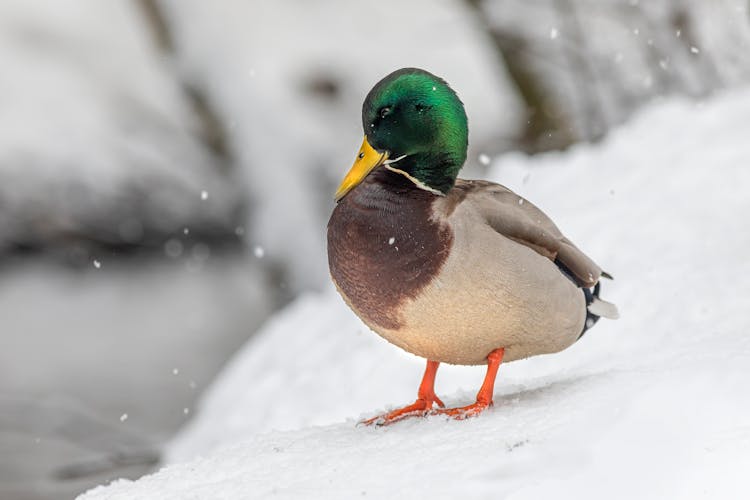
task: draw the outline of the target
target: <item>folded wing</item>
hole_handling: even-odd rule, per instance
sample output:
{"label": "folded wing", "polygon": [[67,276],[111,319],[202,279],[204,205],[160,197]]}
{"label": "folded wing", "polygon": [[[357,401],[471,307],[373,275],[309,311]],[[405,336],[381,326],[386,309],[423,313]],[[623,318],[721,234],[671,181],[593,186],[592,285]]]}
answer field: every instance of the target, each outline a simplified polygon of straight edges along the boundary
{"label": "folded wing", "polygon": [[601,268],[564,236],[550,218],[534,205],[509,189],[501,185],[485,181],[469,180],[457,180],[456,189],[465,191],[486,221],[495,231],[531,249],[555,262],[582,287],[593,287],[599,280],[602,274]]}

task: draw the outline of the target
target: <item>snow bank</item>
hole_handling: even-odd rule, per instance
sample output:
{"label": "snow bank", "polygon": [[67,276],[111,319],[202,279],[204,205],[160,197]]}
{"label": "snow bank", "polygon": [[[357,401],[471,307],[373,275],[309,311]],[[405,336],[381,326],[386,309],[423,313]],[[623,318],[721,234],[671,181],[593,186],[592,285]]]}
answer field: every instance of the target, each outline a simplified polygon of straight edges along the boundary
{"label": "snow bank", "polygon": [[599,1],[574,0],[565,2],[545,1],[506,0],[481,3],[481,9],[492,29],[506,36],[519,37],[528,53],[540,55],[524,60],[539,78],[550,106],[558,110],[574,137],[597,137],[615,124],[621,123],[643,104],[655,96],[675,94],[705,96],[714,89],[743,84],[750,79],[750,61],[744,56],[750,48],[750,30],[747,23],[748,5],[744,0],[683,0],[679,2]]}
{"label": "snow bank", "polygon": [[[15,245],[44,246],[73,239],[111,244],[147,242],[190,226],[194,234],[220,232],[233,233],[236,208],[244,193],[230,180],[216,174],[217,166],[195,135],[194,117],[169,68],[154,46],[136,3],[124,1],[106,2],[87,0],[33,4],[20,0],[10,0],[0,3],[0,58],[3,62],[3,76],[0,80],[0,195],[0,251]],[[209,193],[208,199],[201,199],[203,189]]]}
{"label": "snow bank", "polygon": [[[562,353],[501,366],[494,409],[474,421],[454,422],[438,417],[404,422],[385,429],[356,428],[355,419],[413,399],[423,364],[367,332],[333,293],[304,297],[276,317],[240,352],[206,397],[200,415],[171,446],[173,461],[206,455],[133,482],[120,481],[82,495],[84,500],[220,498],[350,498],[363,495],[378,498],[574,498],[741,498],[750,493],[745,475],[750,466],[750,397],[750,339],[746,312],[750,304],[750,229],[743,216],[750,212],[748,124],[750,91],[724,95],[702,105],[669,101],[644,112],[601,144],[531,159],[518,155],[503,156],[494,164],[492,177],[518,190],[550,213],[566,233],[617,278],[604,286],[604,295],[618,304],[623,319],[600,323],[579,342]],[[442,366],[437,376],[437,392],[449,405],[470,403],[483,375],[481,368]]]}

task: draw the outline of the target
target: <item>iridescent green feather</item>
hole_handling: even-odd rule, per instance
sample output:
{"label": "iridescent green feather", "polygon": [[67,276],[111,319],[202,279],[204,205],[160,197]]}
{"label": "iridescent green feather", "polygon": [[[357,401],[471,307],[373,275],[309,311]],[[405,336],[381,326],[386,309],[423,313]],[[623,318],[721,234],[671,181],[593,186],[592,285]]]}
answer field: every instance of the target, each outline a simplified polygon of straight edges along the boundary
{"label": "iridescent green feather", "polygon": [[365,132],[371,145],[379,151],[388,151],[391,160],[405,155],[396,166],[431,188],[446,192],[451,188],[466,158],[468,143],[468,125],[464,107],[457,95],[444,80],[424,70],[413,68],[405,68],[392,73],[377,83],[365,99],[362,115]]}

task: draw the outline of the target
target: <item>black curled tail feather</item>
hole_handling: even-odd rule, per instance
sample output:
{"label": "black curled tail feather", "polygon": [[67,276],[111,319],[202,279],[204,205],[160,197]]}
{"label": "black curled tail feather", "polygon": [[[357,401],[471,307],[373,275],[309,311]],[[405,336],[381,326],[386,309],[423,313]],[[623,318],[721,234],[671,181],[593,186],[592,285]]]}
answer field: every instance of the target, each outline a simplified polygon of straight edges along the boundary
{"label": "black curled tail feather", "polygon": [[[600,318],[600,316],[593,314],[588,310],[588,306],[591,305],[595,297],[598,298],[600,289],[600,281],[598,281],[593,288],[593,290],[582,286],[578,281],[570,270],[563,262],[556,258],[554,262],[563,274],[582,290],[584,294],[586,302],[586,317],[582,331],[576,340],[579,340],[589,328],[593,327]],[[602,276],[607,278],[612,279],[609,274],[602,272]]]}
{"label": "black curled tail feather", "polygon": [[[558,259],[555,259],[555,263],[565,277],[571,280],[575,285],[581,289],[585,297],[586,305],[586,317],[583,328],[578,338],[579,340],[587,330],[594,326],[601,317],[612,319],[616,319],[620,316],[615,305],[599,298],[601,286],[601,280],[597,281],[593,288],[589,288],[583,285],[575,276],[565,264]],[[599,277],[613,280],[614,278],[608,273],[602,270]]]}
{"label": "black curled tail feather", "polygon": [[577,340],[583,336],[587,330],[594,326],[601,317],[588,310],[588,306],[591,305],[595,298],[599,298],[599,294],[601,286],[601,281],[598,281],[593,288],[593,290],[588,288],[582,288],[586,301],[586,317],[583,328]]}
{"label": "black curled tail feather", "polygon": [[[613,304],[600,298],[599,295],[602,281],[598,281],[592,289],[586,288],[582,288],[586,301],[586,318],[583,329],[579,338],[589,329],[602,317],[610,319],[615,319],[619,318],[619,313],[617,307]],[[601,277],[609,279],[613,279],[609,274],[602,272]]]}

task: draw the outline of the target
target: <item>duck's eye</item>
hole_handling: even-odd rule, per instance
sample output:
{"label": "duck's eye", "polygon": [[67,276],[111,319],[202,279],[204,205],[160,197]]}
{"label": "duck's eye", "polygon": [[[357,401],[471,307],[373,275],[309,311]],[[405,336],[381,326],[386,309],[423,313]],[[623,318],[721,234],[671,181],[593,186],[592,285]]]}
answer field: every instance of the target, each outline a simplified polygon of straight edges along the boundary
{"label": "duck's eye", "polygon": [[391,107],[389,106],[385,106],[387,107],[384,107],[379,110],[379,114],[380,118],[384,118],[388,115],[389,115],[391,111]]}
{"label": "duck's eye", "polygon": [[421,104],[416,104],[415,107],[416,111],[421,113],[425,108],[425,106]]}

